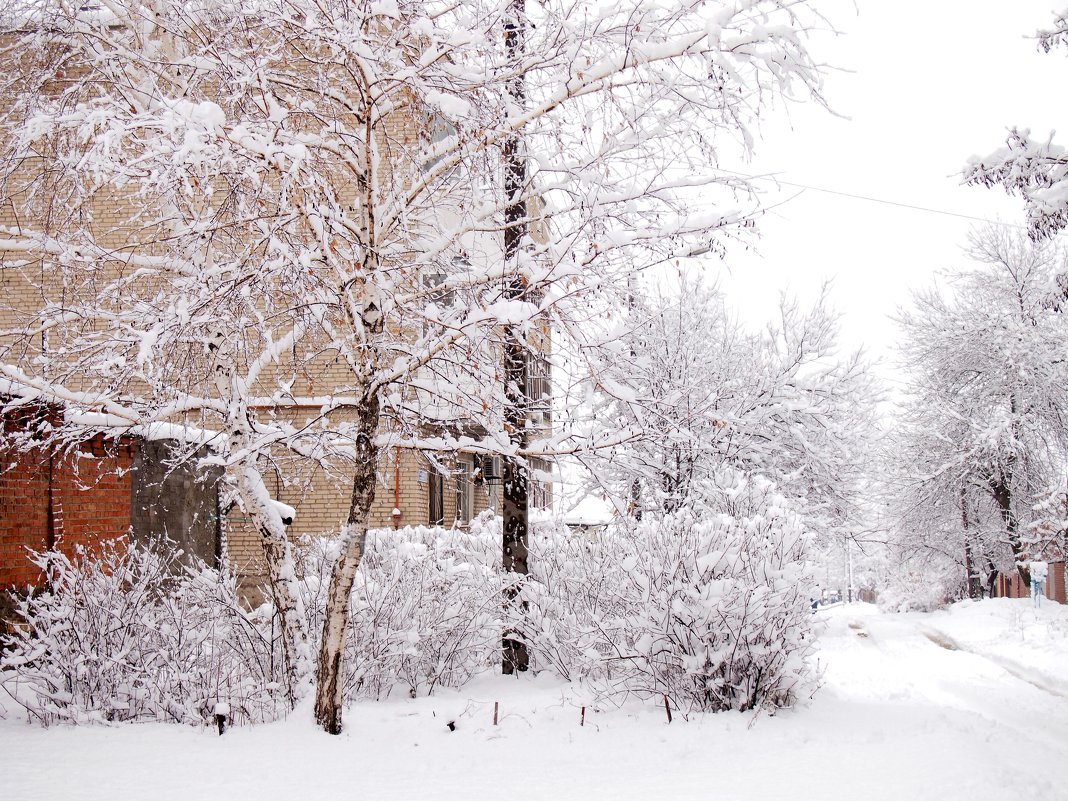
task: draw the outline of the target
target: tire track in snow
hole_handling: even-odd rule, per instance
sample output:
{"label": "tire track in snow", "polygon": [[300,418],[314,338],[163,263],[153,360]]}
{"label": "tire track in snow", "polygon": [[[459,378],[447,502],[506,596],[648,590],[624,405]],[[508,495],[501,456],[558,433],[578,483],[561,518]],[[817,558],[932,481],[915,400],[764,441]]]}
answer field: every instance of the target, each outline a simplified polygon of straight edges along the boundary
{"label": "tire track in snow", "polygon": [[1036,670],[1026,668],[1011,660],[964,645],[944,632],[924,624],[913,623],[908,627],[927,642],[943,650],[947,661],[943,665],[951,665],[957,660],[978,660],[972,664],[987,665],[988,680],[997,675],[1005,676],[1026,686],[1014,685],[1020,689],[1011,690],[1007,683],[1002,691],[988,684],[984,687],[979,676],[971,675],[967,668],[957,671],[951,669],[924,677],[939,694],[955,698],[957,709],[970,711],[996,726],[1012,728],[1021,738],[1034,742],[1049,741],[1065,742],[1068,738],[1068,729],[1065,702],[1068,697],[1068,689]]}
{"label": "tire track in snow", "polygon": [[[882,687],[895,686],[902,700],[909,698],[944,709],[946,713],[971,715],[988,727],[1007,728],[1023,740],[1038,742],[1050,738],[1061,742],[1068,741],[1068,716],[1062,712],[1068,693],[1019,667],[1016,673],[983,653],[973,653],[943,633],[907,616],[880,616],[846,619],[840,632],[854,643],[854,653],[878,654],[877,662],[866,666]],[[930,656],[922,656],[930,648]]]}
{"label": "tire track in snow", "polygon": [[1068,699],[1068,686],[1038,671],[1026,668],[1006,657],[962,645],[944,632],[921,625],[918,630],[933,643],[947,650],[968,653],[986,660],[998,666],[1014,677],[1042,691],[1060,698]]}

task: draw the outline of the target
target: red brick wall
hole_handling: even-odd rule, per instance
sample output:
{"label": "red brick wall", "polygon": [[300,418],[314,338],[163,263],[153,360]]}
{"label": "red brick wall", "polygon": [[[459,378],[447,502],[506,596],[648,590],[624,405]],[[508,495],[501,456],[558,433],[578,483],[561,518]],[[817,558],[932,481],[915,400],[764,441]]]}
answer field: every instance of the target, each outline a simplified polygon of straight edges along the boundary
{"label": "red brick wall", "polygon": [[49,537],[48,510],[48,455],[40,449],[25,453],[15,453],[5,448],[2,453],[4,471],[0,475],[0,592],[14,585],[22,589],[28,584],[37,584],[38,570],[26,559],[26,549],[43,550],[48,547]]}
{"label": "red brick wall", "polygon": [[126,536],[129,532],[132,518],[132,467],[135,445],[128,441],[116,443],[98,436],[80,447],[78,453],[69,455],[58,462],[53,481],[56,512],[57,547],[65,553],[72,554],[78,545],[89,549],[98,541]]}
{"label": "red brick wall", "polygon": [[[1044,595],[1048,599],[1062,604],[1068,602],[1066,598],[1066,567],[1065,562],[1049,562],[1049,570],[1044,589]],[[1002,574],[998,577],[995,590],[998,597],[1019,598],[1031,598],[1030,586],[1025,585],[1018,573],[1014,571],[1009,577]]]}
{"label": "red brick wall", "polygon": [[1049,574],[1047,578],[1046,589],[1046,595],[1049,599],[1063,604],[1067,602],[1065,580],[1065,562],[1051,562],[1049,565]]}
{"label": "red brick wall", "polygon": [[[40,583],[40,573],[27,558],[27,549],[44,550],[53,544],[69,556],[80,546],[90,549],[100,541],[125,536],[129,531],[132,508],[132,484],[130,471],[134,453],[133,442],[114,443],[99,436],[68,452],[50,454],[44,446],[22,451],[9,446],[0,449],[0,590]],[[5,429],[11,431],[12,420],[5,420]],[[49,516],[50,495],[52,510],[51,521]]]}

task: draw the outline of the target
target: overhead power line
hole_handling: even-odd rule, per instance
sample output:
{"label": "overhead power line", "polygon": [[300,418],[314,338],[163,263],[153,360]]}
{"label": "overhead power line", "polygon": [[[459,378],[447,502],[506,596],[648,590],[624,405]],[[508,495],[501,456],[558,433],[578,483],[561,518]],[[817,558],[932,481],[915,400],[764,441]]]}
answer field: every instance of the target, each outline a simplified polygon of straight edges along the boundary
{"label": "overhead power line", "polygon": [[[937,214],[1023,230],[1027,230],[1026,226],[962,213],[927,207],[881,198],[779,179],[773,176],[753,175],[738,171],[721,169],[721,171],[751,180],[768,181],[780,185],[806,190],[810,190],[843,197],[902,208],[925,213]],[[1065,236],[1061,232],[1056,236]]]}

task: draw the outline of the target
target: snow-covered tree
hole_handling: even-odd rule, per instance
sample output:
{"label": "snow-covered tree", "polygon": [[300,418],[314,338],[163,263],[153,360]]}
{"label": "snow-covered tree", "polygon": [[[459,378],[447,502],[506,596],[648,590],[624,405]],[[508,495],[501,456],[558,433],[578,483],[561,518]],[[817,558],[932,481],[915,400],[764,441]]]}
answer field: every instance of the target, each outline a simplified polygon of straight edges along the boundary
{"label": "snow-covered tree", "polygon": [[901,416],[894,446],[897,491],[895,503],[900,547],[915,553],[938,554],[968,568],[969,580],[1015,569],[1027,580],[1026,564],[1047,521],[1050,492],[1061,485],[1068,462],[1068,418],[1064,415],[1068,404],[1068,320],[1064,315],[1062,283],[1063,255],[1052,246],[1035,244],[1002,228],[989,227],[974,233],[968,253],[979,265],[971,271],[950,273],[947,291],[932,289],[916,294],[913,307],[899,317],[905,335],[901,353],[911,374],[908,399]]}
{"label": "snow-covered tree", "polygon": [[[19,0],[5,6],[0,34],[4,80],[0,250],[5,274],[21,288],[3,320],[0,388],[12,404],[41,400],[65,407],[65,424],[48,435],[76,439],[98,432],[170,439],[182,457],[221,467],[262,536],[273,598],[284,625],[289,681],[295,698],[312,682],[313,665],[282,516],[262,481],[264,460],[285,474],[309,463],[349,472],[351,502],[329,588],[315,678],[317,721],[330,732],[341,731],[341,670],[349,596],[363,550],[379,452],[385,447],[416,448],[432,454],[463,448],[521,460],[589,448],[570,431],[546,437],[524,421],[517,432],[515,370],[500,358],[579,331],[591,299],[634,266],[707,246],[751,220],[756,208],[746,183],[715,170],[721,148],[752,145],[751,126],[772,97],[819,98],[819,72],[803,42],[816,17],[806,3],[783,0],[599,4],[564,0],[523,7],[510,0],[444,3],[271,0],[250,6],[235,0],[112,0],[98,4]],[[714,213],[692,214],[685,193],[697,187],[718,204]],[[522,27],[524,48],[505,46],[503,31]],[[502,192],[503,169],[520,182]],[[509,245],[517,226],[528,233]]]}
{"label": "snow-covered tree", "polygon": [[[1008,193],[1019,195],[1025,202],[1028,225],[1031,236],[1036,239],[1051,237],[1068,225],[1068,150],[1053,142],[1053,132],[1046,138],[1033,138],[1030,129],[1013,127],[1010,131],[1005,146],[985,156],[972,156],[964,170],[964,183],[991,187],[1000,184]],[[1055,16],[1053,28],[1037,31],[1038,47],[1048,53],[1059,45],[1068,46],[1068,9]]]}
{"label": "snow-covered tree", "polygon": [[751,331],[731,314],[720,292],[682,275],[677,289],[642,295],[636,281],[626,286],[626,306],[595,331],[577,357],[576,386],[592,419],[590,441],[619,444],[580,453],[578,457],[621,514],[595,545],[579,543],[555,553],[544,553],[534,567],[535,584],[529,588],[531,638],[537,659],[607,685],[606,693],[667,694],[680,708],[712,710],[786,706],[803,697],[809,679],[810,599],[814,590],[813,547],[837,548],[858,529],[865,439],[871,435],[875,395],[870,377],[858,354],[840,358],[836,352],[836,323],[822,296],[808,312],[784,300],[777,320],[762,330]]}
{"label": "snow-covered tree", "polygon": [[679,291],[636,300],[619,327],[623,330],[609,345],[598,348],[591,358],[600,360],[591,371],[599,399],[598,416],[606,426],[634,436],[618,448],[591,454],[586,461],[621,507],[630,506],[633,512],[669,513],[702,502],[700,487],[724,465],[769,479],[806,514],[808,524],[825,535],[855,519],[867,437],[872,435],[873,383],[858,353],[840,358],[836,351],[836,322],[822,296],[808,312],[784,299],[778,320],[761,331],[750,331],[730,312],[718,290],[684,279]]}

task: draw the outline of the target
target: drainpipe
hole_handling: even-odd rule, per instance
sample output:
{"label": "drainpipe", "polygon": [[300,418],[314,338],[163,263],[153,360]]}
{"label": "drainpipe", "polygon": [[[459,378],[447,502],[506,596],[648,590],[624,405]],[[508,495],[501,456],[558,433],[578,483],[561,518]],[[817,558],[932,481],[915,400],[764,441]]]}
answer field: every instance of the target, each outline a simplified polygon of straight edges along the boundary
{"label": "drainpipe", "polygon": [[[48,551],[55,550],[62,535],[63,516],[62,499],[58,494],[55,486],[56,472],[56,444],[46,439],[42,441],[42,446],[47,448],[48,458],[47,518],[46,545]],[[42,410],[41,424],[47,423],[55,429],[57,421],[51,419],[52,412],[46,405]]]}
{"label": "drainpipe", "polygon": [[394,498],[394,506],[392,512],[393,527],[399,530],[402,514],[400,507],[400,501],[401,493],[400,489],[401,473],[401,453],[399,447],[395,452]]}
{"label": "drainpipe", "polygon": [[49,446],[48,453],[48,473],[46,549],[50,551],[54,550],[57,543],[56,520],[55,509],[56,501],[54,484],[55,464],[54,448]]}

